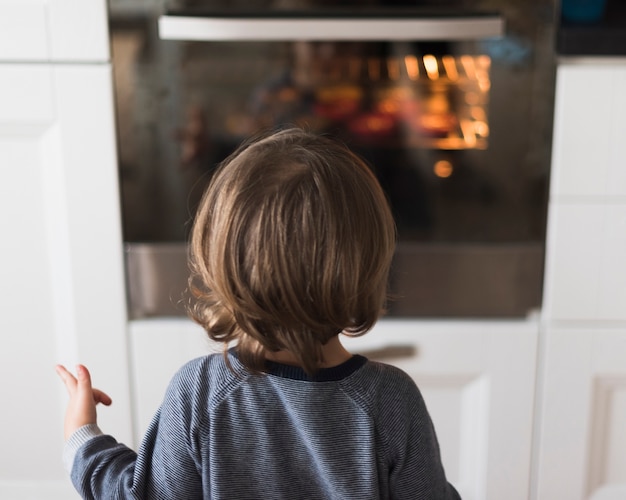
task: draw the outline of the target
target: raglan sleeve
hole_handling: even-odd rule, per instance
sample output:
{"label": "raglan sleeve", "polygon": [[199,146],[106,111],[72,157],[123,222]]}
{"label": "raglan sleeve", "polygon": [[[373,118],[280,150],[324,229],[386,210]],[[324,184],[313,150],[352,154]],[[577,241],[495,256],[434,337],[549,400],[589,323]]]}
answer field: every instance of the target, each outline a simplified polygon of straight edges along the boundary
{"label": "raglan sleeve", "polygon": [[192,427],[196,425],[193,407],[194,398],[188,396],[188,388],[194,369],[188,366],[177,373],[169,384],[163,403],[154,416],[137,452],[117,441],[110,435],[102,434],[97,427],[79,429],[67,442],[64,451],[64,460],[74,486],[83,499],[167,499],[171,498],[190,499],[202,498],[202,483]]}
{"label": "raglan sleeve", "polygon": [[390,413],[387,418],[388,425],[386,434],[389,452],[390,474],[389,481],[391,498],[398,500],[422,498],[436,500],[460,500],[460,496],[454,487],[447,480],[441,458],[438,441],[432,421],[421,393],[413,380],[403,372],[398,370],[395,374],[395,391],[388,391],[388,400],[385,407]]}

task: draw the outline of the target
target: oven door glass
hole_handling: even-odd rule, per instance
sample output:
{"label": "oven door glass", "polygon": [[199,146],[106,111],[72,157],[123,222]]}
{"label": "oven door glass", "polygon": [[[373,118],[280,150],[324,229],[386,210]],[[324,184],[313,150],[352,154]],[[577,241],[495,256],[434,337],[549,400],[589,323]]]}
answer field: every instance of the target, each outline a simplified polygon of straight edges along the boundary
{"label": "oven door glass", "polygon": [[[159,37],[158,21],[164,12],[161,2],[110,1],[112,41],[124,238],[126,242],[132,317],[183,313],[176,300],[186,285],[185,244],[195,208],[215,168],[242,140],[262,130],[295,125],[338,136],[368,161],[390,199],[398,228],[399,242],[390,284],[395,298],[388,309],[391,316],[448,317],[523,317],[541,304],[543,257],[550,158],[555,65],[552,47],[553,26],[551,1],[535,0],[521,10],[507,2],[480,2],[496,8],[506,24],[503,36],[466,39],[398,40],[165,40]],[[184,18],[221,6],[218,2],[173,2],[167,5]]]}

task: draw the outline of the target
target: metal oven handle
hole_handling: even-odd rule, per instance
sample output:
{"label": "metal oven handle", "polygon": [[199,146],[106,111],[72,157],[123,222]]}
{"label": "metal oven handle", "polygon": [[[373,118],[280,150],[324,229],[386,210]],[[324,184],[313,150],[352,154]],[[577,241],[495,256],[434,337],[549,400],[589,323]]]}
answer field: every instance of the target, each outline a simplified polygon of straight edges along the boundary
{"label": "metal oven handle", "polygon": [[299,40],[320,41],[324,40],[335,41],[349,40],[354,41],[449,41],[479,39],[502,36],[504,32],[504,20],[500,15],[492,14],[466,16],[418,17],[414,18],[398,17],[371,18],[367,17],[338,18],[282,17],[214,17],[175,15],[164,15],[159,18],[159,35],[161,39],[195,41],[288,41]]}

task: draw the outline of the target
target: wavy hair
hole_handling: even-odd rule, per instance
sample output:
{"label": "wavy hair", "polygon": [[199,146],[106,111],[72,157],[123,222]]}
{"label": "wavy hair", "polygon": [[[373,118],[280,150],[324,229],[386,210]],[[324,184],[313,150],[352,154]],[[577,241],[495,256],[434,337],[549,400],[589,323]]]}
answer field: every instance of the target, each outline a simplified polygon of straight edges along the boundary
{"label": "wavy hair", "polygon": [[266,351],[288,350],[308,373],[315,373],[322,363],[322,345],[339,333],[355,336],[367,333],[383,313],[387,298],[387,281],[396,241],[396,230],[388,202],[375,176],[363,160],[339,142],[298,129],[287,129],[246,142],[222,163],[214,175],[200,203],[191,233],[189,262],[191,271],[189,289],[191,293],[190,316],[205,329],[211,339],[228,344],[235,343],[238,357],[252,373],[263,372]]}

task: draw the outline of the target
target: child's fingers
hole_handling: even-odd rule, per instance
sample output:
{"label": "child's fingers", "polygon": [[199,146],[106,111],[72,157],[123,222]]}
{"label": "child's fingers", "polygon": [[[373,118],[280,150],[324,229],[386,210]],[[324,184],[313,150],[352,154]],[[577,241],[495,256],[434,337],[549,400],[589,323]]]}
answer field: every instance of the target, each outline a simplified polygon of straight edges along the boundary
{"label": "child's fingers", "polygon": [[112,404],[112,398],[101,390],[92,388],[90,374],[87,368],[82,365],[77,366],[77,378],[62,365],[57,365],[55,368],[57,373],[65,384],[70,395],[71,396],[79,392],[84,395],[91,393],[95,404],[103,403],[101,404],[108,406]]}
{"label": "child's fingers", "polygon": [[62,365],[57,365],[55,368],[56,372],[64,383],[70,395],[75,394],[77,387],[77,381],[75,377]]}
{"label": "child's fingers", "polygon": [[76,369],[77,377],[77,397],[84,402],[88,402],[94,406],[100,402],[104,404],[110,404],[110,397],[103,392],[92,387],[91,377],[88,369],[83,365],[77,365]]}
{"label": "child's fingers", "polygon": [[83,365],[76,365],[76,373],[77,373],[76,377],[78,384],[79,389],[86,390],[91,390],[91,377],[89,372],[87,368]]}
{"label": "child's fingers", "polygon": [[108,406],[112,404],[112,398],[102,391],[98,389],[93,389],[93,397],[96,404],[102,403],[103,405]]}

